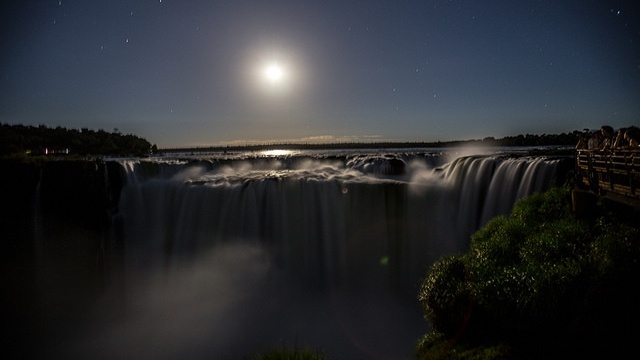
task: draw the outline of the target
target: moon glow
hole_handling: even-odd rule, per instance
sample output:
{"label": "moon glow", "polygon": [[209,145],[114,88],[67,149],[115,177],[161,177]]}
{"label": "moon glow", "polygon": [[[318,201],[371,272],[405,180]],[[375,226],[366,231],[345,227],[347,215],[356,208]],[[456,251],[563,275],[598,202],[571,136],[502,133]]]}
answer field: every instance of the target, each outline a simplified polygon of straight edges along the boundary
{"label": "moon glow", "polygon": [[285,72],[282,66],[274,63],[275,64],[270,64],[265,67],[263,71],[264,78],[269,82],[274,84],[279,83],[283,81],[285,76]]}

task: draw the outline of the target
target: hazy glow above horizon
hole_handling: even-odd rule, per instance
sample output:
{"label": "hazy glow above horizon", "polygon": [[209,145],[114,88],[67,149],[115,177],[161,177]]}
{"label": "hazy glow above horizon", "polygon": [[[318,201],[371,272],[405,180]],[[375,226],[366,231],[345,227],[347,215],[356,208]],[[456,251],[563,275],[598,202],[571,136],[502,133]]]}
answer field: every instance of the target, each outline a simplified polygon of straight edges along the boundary
{"label": "hazy glow above horizon", "polygon": [[6,35],[5,53],[0,63],[3,79],[0,90],[0,123],[113,130],[139,135],[162,148],[233,143],[312,139],[337,139],[395,141],[444,141],[526,134],[558,133],[610,125],[617,129],[640,122],[640,57],[640,13],[635,0],[624,0],[611,4],[597,0],[576,2],[526,0],[515,2],[474,2],[431,0],[416,2],[369,1],[364,12],[360,3],[331,0],[321,2],[285,0],[276,2],[225,2],[204,0],[148,2],[124,0],[115,5],[95,1],[75,2],[24,1],[3,3],[0,14]]}

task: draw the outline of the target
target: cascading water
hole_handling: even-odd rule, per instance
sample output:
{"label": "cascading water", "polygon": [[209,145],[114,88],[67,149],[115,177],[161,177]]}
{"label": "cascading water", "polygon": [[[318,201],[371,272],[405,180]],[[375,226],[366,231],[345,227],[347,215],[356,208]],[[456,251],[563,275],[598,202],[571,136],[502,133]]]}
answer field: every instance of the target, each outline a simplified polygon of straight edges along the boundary
{"label": "cascading water", "polygon": [[427,330],[415,300],[418,285],[428,266],[441,256],[466,250],[470,234],[495,215],[507,213],[518,198],[553,186],[558,159],[497,156],[466,156],[449,161],[441,154],[363,154],[350,156],[300,155],[283,157],[246,157],[197,161],[120,161],[127,181],[121,193],[116,221],[120,226],[121,261],[114,287],[121,316],[109,328],[89,333],[85,348],[74,350],[103,357],[170,358],[178,356],[193,358],[237,359],[261,349],[281,346],[311,346],[324,351],[331,358],[365,359],[410,358],[416,341]]}

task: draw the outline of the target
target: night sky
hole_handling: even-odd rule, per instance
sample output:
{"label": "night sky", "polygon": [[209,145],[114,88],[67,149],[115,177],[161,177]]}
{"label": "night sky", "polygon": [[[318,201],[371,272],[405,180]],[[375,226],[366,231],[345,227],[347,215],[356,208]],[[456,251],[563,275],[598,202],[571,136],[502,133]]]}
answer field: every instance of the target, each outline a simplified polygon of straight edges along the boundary
{"label": "night sky", "polygon": [[161,147],[194,146],[274,142],[401,141],[446,141],[525,134],[561,133],[609,124],[615,128],[640,124],[640,12],[637,0],[615,1],[587,0],[517,0],[326,1],[84,0],[22,0],[0,5],[2,56],[0,60],[0,123],[99,129],[136,134]]}

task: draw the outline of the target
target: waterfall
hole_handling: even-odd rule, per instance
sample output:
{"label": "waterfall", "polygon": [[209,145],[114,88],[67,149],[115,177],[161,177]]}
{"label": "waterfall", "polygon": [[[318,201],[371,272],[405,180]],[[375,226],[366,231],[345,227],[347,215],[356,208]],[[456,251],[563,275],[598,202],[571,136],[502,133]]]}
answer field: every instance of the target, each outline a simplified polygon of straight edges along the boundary
{"label": "waterfall", "polygon": [[446,166],[445,177],[452,186],[454,198],[458,198],[458,216],[454,225],[462,230],[460,235],[466,239],[476,230],[485,224],[492,218],[498,215],[505,215],[509,213],[516,201],[535,192],[542,192],[555,184],[556,170],[561,160],[541,157],[520,157],[488,156],[478,157],[474,156],[458,158]]}
{"label": "waterfall", "polygon": [[[471,233],[496,215],[506,214],[520,197],[549,188],[553,183],[558,160],[542,158],[491,156],[469,156],[459,158],[438,168],[418,167],[405,159],[377,157],[350,159],[312,159],[284,164],[280,161],[241,161],[223,164],[180,162],[155,164],[155,175],[151,175],[151,164],[127,161],[123,163],[127,179],[120,202],[127,256],[133,257],[129,263],[133,266],[167,266],[173,258],[195,253],[208,247],[236,241],[256,243],[270,248],[280,263],[294,273],[315,272],[319,281],[356,282],[363,267],[385,258],[397,277],[415,280],[420,277],[426,263],[446,254],[465,251]],[[430,173],[422,181],[412,182],[417,170]]]}
{"label": "waterfall", "polygon": [[324,351],[331,358],[369,359],[411,356],[415,342],[427,329],[415,299],[417,288],[429,265],[442,256],[466,251],[472,233],[494,216],[507,213],[518,198],[554,186],[557,159],[495,155],[459,157],[450,161],[444,154],[373,154],[323,154],[274,157],[244,156],[195,160],[185,159],[118,160],[124,181],[114,218],[118,264],[112,299],[98,313],[96,322],[112,325],[83,335],[74,343],[71,355],[94,353],[104,358],[170,358],[175,357],[236,359],[260,349],[285,345],[310,346]]}

